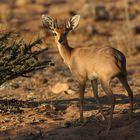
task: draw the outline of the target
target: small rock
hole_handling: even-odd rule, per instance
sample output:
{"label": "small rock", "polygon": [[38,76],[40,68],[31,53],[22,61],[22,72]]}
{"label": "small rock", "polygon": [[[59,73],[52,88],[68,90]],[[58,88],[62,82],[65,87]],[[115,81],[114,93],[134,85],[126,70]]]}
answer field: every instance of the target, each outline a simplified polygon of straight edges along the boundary
{"label": "small rock", "polygon": [[51,89],[53,93],[57,94],[68,90],[69,88],[69,86],[65,83],[58,83],[51,88]]}
{"label": "small rock", "polygon": [[74,95],[75,93],[76,92],[70,89],[65,92],[70,95]]}

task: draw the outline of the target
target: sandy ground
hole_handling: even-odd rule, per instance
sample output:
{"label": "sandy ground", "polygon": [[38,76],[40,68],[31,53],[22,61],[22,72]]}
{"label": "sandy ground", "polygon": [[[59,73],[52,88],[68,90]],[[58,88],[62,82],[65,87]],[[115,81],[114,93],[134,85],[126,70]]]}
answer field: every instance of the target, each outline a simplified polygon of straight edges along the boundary
{"label": "sandy ground", "polygon": [[[50,57],[54,62],[55,66],[44,69],[32,74],[32,78],[24,78],[20,77],[14,80],[7,82],[0,86],[0,140],[94,140],[138,140],[140,136],[140,44],[139,39],[140,39],[138,27],[140,18],[140,2],[135,0],[128,1],[130,21],[126,20],[125,6],[122,0],[118,0],[115,2],[112,0],[105,0],[101,3],[96,0],[91,1],[81,0],[77,2],[73,0],[59,0],[61,1],[53,0],[36,0],[36,3],[21,3],[19,2],[15,4],[5,1],[0,1],[0,27],[5,27],[5,25],[11,29],[19,33],[26,41],[30,41],[39,36],[43,38],[43,44],[41,47],[48,45],[50,49],[48,52],[44,53],[42,57],[46,58]],[[78,85],[72,76],[69,70],[65,65],[59,55],[55,46],[53,39],[50,34],[43,31],[40,15],[46,13],[54,17],[61,18],[69,17],[77,13],[81,13],[81,19],[80,24],[76,31],[72,32],[69,36],[69,41],[72,47],[101,46],[109,45],[119,49],[125,53],[127,58],[128,79],[131,87],[134,93],[134,112],[132,121],[130,122],[128,117],[129,107],[128,97],[126,92],[118,81],[115,78],[112,83],[112,88],[116,98],[116,103],[113,120],[113,125],[108,135],[105,135],[106,129],[106,122],[102,120],[101,114],[98,111],[99,109],[91,90],[90,82],[88,82],[85,95],[84,114],[84,124],[80,126],[79,119],[79,98]],[[104,5],[109,13],[109,18],[97,20],[95,9],[98,5]],[[104,107],[104,111],[108,116],[108,101],[106,96],[99,84],[99,93],[100,99]]]}

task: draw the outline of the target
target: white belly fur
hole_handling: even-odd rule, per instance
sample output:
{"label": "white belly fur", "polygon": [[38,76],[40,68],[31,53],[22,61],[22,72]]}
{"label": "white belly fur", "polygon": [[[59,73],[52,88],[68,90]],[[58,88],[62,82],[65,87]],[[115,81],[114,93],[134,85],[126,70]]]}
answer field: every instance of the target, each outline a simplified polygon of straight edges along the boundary
{"label": "white belly fur", "polygon": [[89,80],[93,80],[98,78],[96,73],[91,73],[93,74],[89,74],[88,77]]}

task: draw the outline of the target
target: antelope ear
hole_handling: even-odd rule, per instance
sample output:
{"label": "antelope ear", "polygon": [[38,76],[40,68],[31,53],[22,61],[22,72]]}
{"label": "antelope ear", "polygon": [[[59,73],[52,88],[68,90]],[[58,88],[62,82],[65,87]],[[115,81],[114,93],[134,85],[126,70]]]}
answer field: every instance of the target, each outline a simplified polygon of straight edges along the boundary
{"label": "antelope ear", "polygon": [[54,20],[52,18],[47,15],[42,15],[42,19],[43,25],[49,29],[53,30],[54,28]]}
{"label": "antelope ear", "polygon": [[69,22],[72,29],[72,30],[76,28],[77,27],[80,20],[80,15],[76,15],[72,17]]}

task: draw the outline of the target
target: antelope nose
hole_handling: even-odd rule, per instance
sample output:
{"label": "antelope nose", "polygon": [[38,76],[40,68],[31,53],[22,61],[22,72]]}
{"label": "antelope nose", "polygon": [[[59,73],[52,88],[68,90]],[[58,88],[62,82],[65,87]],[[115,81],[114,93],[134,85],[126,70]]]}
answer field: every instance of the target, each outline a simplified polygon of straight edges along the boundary
{"label": "antelope nose", "polygon": [[61,42],[63,41],[60,37],[59,42],[59,43],[63,43]]}
{"label": "antelope nose", "polygon": [[59,43],[61,43],[63,42],[63,36],[60,36],[59,41],[58,39]]}

